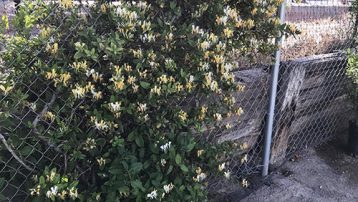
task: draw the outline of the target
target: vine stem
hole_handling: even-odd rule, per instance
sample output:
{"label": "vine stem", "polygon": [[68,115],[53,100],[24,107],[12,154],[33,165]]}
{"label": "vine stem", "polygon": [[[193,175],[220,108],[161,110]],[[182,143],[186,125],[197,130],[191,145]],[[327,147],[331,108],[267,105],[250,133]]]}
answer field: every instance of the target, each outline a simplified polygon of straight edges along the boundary
{"label": "vine stem", "polygon": [[32,172],[33,171],[35,170],[33,169],[26,164],[25,164],[23,160],[21,160],[21,159],[10,146],[7,142],[7,141],[3,135],[1,134],[0,133],[0,138],[1,142],[5,145],[6,148],[17,161],[28,170]]}
{"label": "vine stem", "polygon": [[66,172],[67,168],[67,155],[56,145],[50,142],[46,137],[42,136],[41,135],[37,130],[36,127],[41,118],[42,117],[47,113],[49,109],[54,103],[57,97],[57,93],[54,93],[51,98],[50,102],[45,105],[41,112],[37,116],[34,120],[32,124],[32,125],[34,129],[33,129],[36,134],[38,134],[38,138],[43,141],[47,143],[48,146],[54,148],[55,151],[63,154],[64,156],[65,161],[64,164],[65,168],[64,169]]}

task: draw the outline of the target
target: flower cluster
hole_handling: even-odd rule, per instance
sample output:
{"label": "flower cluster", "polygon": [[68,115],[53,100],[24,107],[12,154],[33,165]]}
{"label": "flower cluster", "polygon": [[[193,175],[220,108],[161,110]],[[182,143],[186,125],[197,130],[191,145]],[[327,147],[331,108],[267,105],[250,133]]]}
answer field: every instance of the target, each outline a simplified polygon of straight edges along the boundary
{"label": "flower cluster", "polygon": [[45,193],[45,195],[47,199],[46,200],[54,201],[61,200],[63,201],[68,200],[75,200],[79,198],[79,195],[77,186],[78,182],[74,181],[70,183],[70,179],[66,176],[65,175],[61,176],[57,171],[55,168],[51,170],[50,171],[47,167],[44,171],[44,173],[40,176],[35,175],[33,178],[36,183],[37,183],[34,188],[30,188],[30,194],[33,196],[41,196],[41,193]]}

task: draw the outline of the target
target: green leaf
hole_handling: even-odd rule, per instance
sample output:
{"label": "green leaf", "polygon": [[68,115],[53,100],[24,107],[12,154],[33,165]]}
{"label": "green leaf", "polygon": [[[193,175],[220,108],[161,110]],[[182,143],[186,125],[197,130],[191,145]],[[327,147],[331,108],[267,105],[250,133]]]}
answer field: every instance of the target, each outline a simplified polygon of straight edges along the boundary
{"label": "green leaf", "polygon": [[74,56],[74,59],[78,60],[79,59],[84,56],[83,55],[81,52],[76,52]]}
{"label": "green leaf", "polygon": [[4,178],[0,178],[0,189],[2,189],[5,183],[5,182]]}
{"label": "green leaf", "polygon": [[129,187],[125,186],[121,186],[123,187],[118,188],[118,191],[121,193],[128,193],[130,191]]}
{"label": "green leaf", "polygon": [[196,144],[197,143],[193,142],[187,145],[187,151],[189,152],[194,149],[194,148]]}
{"label": "green leaf", "polygon": [[176,1],[171,1],[170,3],[170,7],[173,11],[175,9],[176,5]]}
{"label": "green leaf", "polygon": [[179,166],[182,162],[182,158],[178,153],[175,158],[175,161]]}
{"label": "green leaf", "polygon": [[187,167],[188,166],[186,166],[183,164],[181,164],[180,167],[183,172],[188,172],[189,171]]}
{"label": "green leaf", "polygon": [[166,175],[167,173],[167,175],[171,173],[173,169],[173,166],[171,164],[168,169]]}
{"label": "green leaf", "polygon": [[137,135],[135,138],[135,140],[136,144],[140,147],[143,147],[144,145],[144,141],[142,136],[141,135]]}
{"label": "green leaf", "polygon": [[42,176],[40,176],[39,180],[39,184],[42,185],[46,184],[45,183],[45,178]]}
{"label": "green leaf", "polygon": [[142,170],[143,166],[143,164],[139,162],[138,162],[131,164],[131,168],[130,171],[134,173],[138,173]]}
{"label": "green leaf", "polygon": [[141,87],[145,89],[149,89],[150,85],[150,83],[142,81],[140,83]]}
{"label": "green leaf", "polygon": [[135,131],[132,131],[128,136],[128,141],[130,142],[134,141],[136,135]]}
{"label": "green leaf", "polygon": [[7,199],[4,195],[0,194],[0,201],[6,201]]}
{"label": "green leaf", "polygon": [[139,189],[144,192],[145,190],[145,189],[142,184],[142,182],[138,180],[133,180],[135,181],[131,181],[131,186],[135,189]]}
{"label": "green leaf", "polygon": [[23,147],[20,151],[21,155],[24,156],[28,156],[30,153],[31,155],[31,153],[33,149],[33,148],[29,146],[27,146]]}

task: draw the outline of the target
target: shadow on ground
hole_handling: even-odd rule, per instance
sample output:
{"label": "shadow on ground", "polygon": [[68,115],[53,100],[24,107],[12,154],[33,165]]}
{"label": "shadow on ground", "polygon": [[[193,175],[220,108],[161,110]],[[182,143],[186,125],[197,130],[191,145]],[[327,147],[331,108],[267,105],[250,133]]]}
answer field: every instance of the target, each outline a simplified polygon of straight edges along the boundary
{"label": "shadow on ground", "polygon": [[358,159],[347,154],[345,150],[345,143],[344,139],[336,139],[315,149],[309,149],[298,154],[290,161],[286,163],[280,168],[273,172],[267,180],[271,182],[263,185],[244,198],[236,198],[231,201],[256,202],[261,202],[270,201],[274,202],[287,201],[317,201],[328,202],[345,201],[349,202],[354,201],[358,201]]}
{"label": "shadow on ground", "polygon": [[262,180],[259,176],[251,178],[252,186],[248,189],[243,190],[240,186],[232,186],[230,192],[227,192],[225,196],[216,197],[216,201],[225,202],[223,201],[244,202],[275,202],[288,201],[292,202],[301,201],[307,202],[311,201],[318,202],[347,202],[358,201],[358,159],[348,155],[345,148],[346,142],[344,138],[338,138],[315,149],[308,149],[297,153],[293,158],[271,173],[268,178]]}

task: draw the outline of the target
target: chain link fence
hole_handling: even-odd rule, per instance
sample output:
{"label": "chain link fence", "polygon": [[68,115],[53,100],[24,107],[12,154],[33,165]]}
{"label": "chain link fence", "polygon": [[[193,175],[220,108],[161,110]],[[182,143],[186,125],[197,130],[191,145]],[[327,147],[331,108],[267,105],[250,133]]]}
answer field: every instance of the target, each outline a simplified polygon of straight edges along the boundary
{"label": "chain link fence", "polygon": [[[295,26],[302,34],[284,38],[280,48],[281,54],[281,62],[278,81],[270,158],[271,168],[279,166],[287,160],[293,158],[297,152],[309,147],[315,147],[336,137],[345,135],[348,128],[348,121],[352,117],[350,104],[347,98],[345,68],[347,62],[346,51],[353,45],[352,32],[355,20],[350,12],[351,2],[343,1],[324,0],[320,1],[287,2],[285,14],[285,22]],[[257,177],[262,170],[265,127],[272,73],[272,66],[267,66],[267,57],[260,56],[259,65],[249,68],[246,63],[242,71],[238,71],[238,75],[251,75],[249,80],[242,79],[247,87],[246,91],[239,96],[243,101],[242,105],[246,113],[240,125],[244,130],[235,131],[240,143],[243,143],[248,146],[247,161],[240,159],[234,159],[232,168],[242,168],[232,170],[236,177],[237,183],[233,182],[216,183],[215,190],[222,190],[224,195],[231,195],[227,193],[237,191],[237,185],[245,186],[253,182],[257,181]],[[236,200],[232,198],[228,200]]]}
{"label": "chain link fence", "polygon": [[[286,22],[294,25],[301,31],[300,35],[285,38],[280,48],[282,52],[277,96],[275,110],[273,140],[271,148],[271,164],[279,164],[292,157],[294,153],[307,147],[316,146],[329,140],[338,135],[342,135],[347,127],[349,110],[345,88],[345,70],[346,60],[345,51],[352,46],[352,17],[349,11],[351,2],[347,1],[324,0],[320,1],[287,2]],[[32,100],[36,105],[30,105],[19,114],[13,114],[7,123],[0,123],[0,132],[9,131],[20,135],[11,138],[11,141],[2,141],[0,148],[2,156],[0,156],[0,178],[4,179],[0,184],[0,193],[6,197],[2,201],[28,201],[29,191],[24,189],[36,170],[36,164],[49,165],[56,164],[58,168],[66,169],[61,160],[68,158],[64,152],[46,139],[46,134],[52,127],[51,116],[43,120],[38,119],[48,111],[60,116],[63,109],[68,107],[65,100],[60,100],[55,97],[56,92],[51,92],[48,82],[34,77],[31,81],[23,81],[19,74],[19,85],[24,85],[33,96]],[[272,67],[268,61],[271,56],[256,56],[256,63],[238,60],[238,70],[236,70],[236,80],[245,86],[244,91],[236,95],[237,105],[241,106],[244,112],[239,123],[224,133],[214,130],[210,132],[221,141],[232,141],[240,147],[240,153],[233,152],[232,156],[228,159],[232,180],[216,179],[210,179],[210,189],[216,192],[227,193],[234,190],[237,186],[250,186],[250,176],[260,174],[263,164],[264,134],[271,81],[271,73]],[[1,0],[0,5],[0,14],[7,13],[11,17],[15,11],[13,2]],[[22,129],[28,124],[25,120],[34,120],[35,123],[39,122],[46,127],[38,131]],[[54,101],[62,103],[63,108],[54,109],[50,107]],[[43,85],[42,92],[34,91],[32,85]],[[34,139],[30,137],[34,132],[39,134],[40,139]],[[35,51],[39,53],[44,50],[25,50],[23,51]],[[5,136],[0,136],[0,140],[4,140]],[[62,30],[60,25],[56,30]],[[6,69],[0,70],[6,74]],[[21,102],[16,99],[12,102]],[[72,109],[75,114],[77,109]],[[74,24],[73,30],[77,29]]]}
{"label": "chain link fence", "polygon": [[280,69],[276,110],[271,158],[271,163],[279,162],[286,158],[290,158],[297,151],[324,143],[338,135],[343,135],[347,128],[350,109],[345,86],[347,81],[345,77],[346,51],[353,45],[352,33],[354,20],[349,11],[351,2],[326,0],[328,1],[308,1],[304,3],[292,3],[288,6],[286,14],[286,22],[294,24],[302,33],[295,37],[290,37],[285,40],[282,46],[282,64]]}

